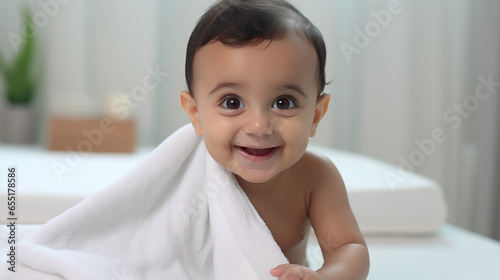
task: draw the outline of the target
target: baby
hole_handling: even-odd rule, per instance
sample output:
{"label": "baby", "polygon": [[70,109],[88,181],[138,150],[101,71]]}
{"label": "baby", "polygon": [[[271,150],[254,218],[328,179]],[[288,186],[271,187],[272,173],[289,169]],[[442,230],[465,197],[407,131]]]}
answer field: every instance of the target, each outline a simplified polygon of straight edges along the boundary
{"label": "baby", "polygon": [[[269,272],[280,279],[366,279],[369,267],[369,259],[366,245],[349,205],[344,184],[334,164],[326,158],[306,151],[309,138],[315,135],[319,122],[327,111],[330,95],[323,92],[325,85],[325,69],[326,49],[321,34],[313,24],[291,5],[281,0],[223,0],[217,2],[201,17],[188,42],[186,60],[186,77],[188,90],[180,93],[181,103],[198,135],[203,135],[208,152],[221,165],[232,172],[240,185],[270,230],[275,240],[291,264],[282,264]],[[317,272],[308,268],[305,255],[308,233],[312,225],[317,236],[326,262]]]}

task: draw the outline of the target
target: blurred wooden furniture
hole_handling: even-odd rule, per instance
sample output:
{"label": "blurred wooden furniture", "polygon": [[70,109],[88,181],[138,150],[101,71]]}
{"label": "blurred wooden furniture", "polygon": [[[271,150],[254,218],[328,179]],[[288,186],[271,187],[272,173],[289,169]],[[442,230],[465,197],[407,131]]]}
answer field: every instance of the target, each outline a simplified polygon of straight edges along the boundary
{"label": "blurred wooden furniture", "polygon": [[82,153],[93,152],[102,152],[129,153],[133,152],[136,140],[135,133],[135,123],[131,120],[118,120],[105,117],[103,118],[86,119],[66,118],[52,118],[49,123],[49,150],[84,152]]}

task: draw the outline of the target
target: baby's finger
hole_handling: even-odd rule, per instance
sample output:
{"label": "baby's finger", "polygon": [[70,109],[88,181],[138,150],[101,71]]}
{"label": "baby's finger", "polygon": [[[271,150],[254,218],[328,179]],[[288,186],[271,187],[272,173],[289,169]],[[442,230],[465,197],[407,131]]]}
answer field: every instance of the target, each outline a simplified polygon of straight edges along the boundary
{"label": "baby's finger", "polygon": [[298,279],[296,280],[305,279],[317,279],[309,276],[312,276],[317,273],[313,271],[306,267],[298,265],[290,264],[284,264],[286,265],[281,265],[271,270],[271,275],[276,276],[274,277],[279,277],[280,280],[293,280]]}
{"label": "baby's finger", "polygon": [[275,277],[281,277],[288,267],[293,266],[289,264],[282,264],[284,265],[280,265],[270,270],[271,275]]}

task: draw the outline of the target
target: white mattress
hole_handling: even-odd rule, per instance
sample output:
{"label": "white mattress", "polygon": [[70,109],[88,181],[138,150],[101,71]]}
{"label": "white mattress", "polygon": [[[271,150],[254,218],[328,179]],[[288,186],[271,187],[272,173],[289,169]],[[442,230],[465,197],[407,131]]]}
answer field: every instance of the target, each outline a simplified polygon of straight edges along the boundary
{"label": "white mattress", "polygon": [[[361,229],[365,234],[382,233],[426,233],[434,231],[446,221],[446,208],[444,198],[440,187],[434,182],[417,174],[404,174],[396,167],[366,156],[312,145],[309,150],[325,154],[335,163],[343,178],[347,189],[350,203]],[[399,175],[398,184],[391,184],[388,178],[392,178]]]}
{"label": "white mattress", "polygon": [[[7,166],[16,166],[18,170],[18,199],[17,216],[21,224],[42,224],[94,193],[104,188],[124,174],[145,157],[152,149],[142,149],[132,154],[80,154],[65,152],[53,152],[34,147],[0,145],[0,178],[6,175]],[[379,233],[422,233],[435,231],[444,221],[446,210],[441,191],[435,183],[423,177],[413,174],[395,187],[390,186],[385,177],[390,172],[398,174],[397,168],[368,157],[312,145],[311,150],[325,154],[336,164],[345,181],[352,209],[364,234]],[[0,196],[0,208],[6,209],[6,191],[1,191]],[[0,219],[6,221],[7,211],[0,211]],[[6,180],[1,180],[0,187],[6,190]]]}

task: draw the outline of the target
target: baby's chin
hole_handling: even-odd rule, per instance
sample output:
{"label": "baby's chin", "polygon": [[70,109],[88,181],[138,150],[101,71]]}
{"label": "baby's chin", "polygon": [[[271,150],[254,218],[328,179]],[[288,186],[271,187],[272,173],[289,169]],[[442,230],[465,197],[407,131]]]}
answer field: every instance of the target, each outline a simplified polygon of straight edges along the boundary
{"label": "baby's chin", "polygon": [[239,184],[241,185],[258,187],[258,185],[266,185],[267,187],[271,186],[267,183],[275,184],[280,178],[279,177],[285,173],[283,171],[279,172],[280,171],[270,172],[255,171],[253,172],[248,172],[242,173],[236,172],[232,172],[235,176]]}
{"label": "baby's chin", "polygon": [[235,173],[233,173],[236,177],[238,180],[238,182],[243,181],[247,183],[254,184],[261,184],[269,182],[275,176],[268,177],[270,176],[251,176],[245,175],[247,176],[241,176]]}

